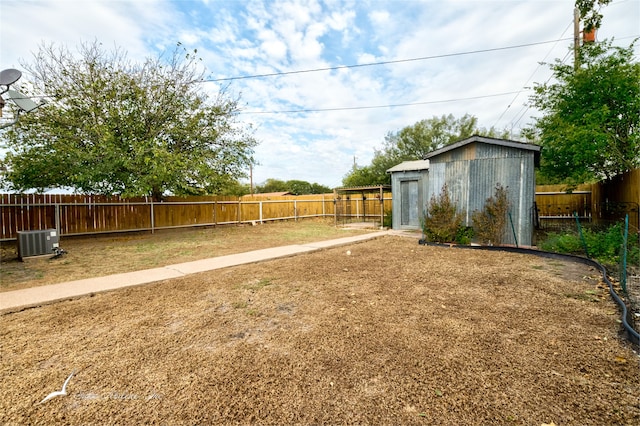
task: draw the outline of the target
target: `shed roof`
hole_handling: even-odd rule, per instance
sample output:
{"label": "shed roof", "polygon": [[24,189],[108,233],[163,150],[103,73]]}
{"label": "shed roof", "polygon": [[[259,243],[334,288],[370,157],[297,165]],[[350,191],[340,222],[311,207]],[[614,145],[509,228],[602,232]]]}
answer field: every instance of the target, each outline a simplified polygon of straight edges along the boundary
{"label": "shed roof", "polygon": [[475,135],[429,153],[425,156],[425,160],[439,155],[444,153],[461,147],[471,143],[482,143],[502,146],[526,150],[533,151],[536,158],[538,157],[541,149],[539,145],[532,144],[503,139],[499,139]]}
{"label": "shed roof", "polygon": [[387,170],[386,173],[409,171],[428,170],[429,168],[429,160],[416,160],[414,161],[406,161],[399,164]]}
{"label": "shed roof", "polygon": [[382,190],[387,190],[391,189],[391,185],[380,184],[380,185],[363,186],[347,187],[340,187],[334,188],[334,193],[351,193],[376,192]]}

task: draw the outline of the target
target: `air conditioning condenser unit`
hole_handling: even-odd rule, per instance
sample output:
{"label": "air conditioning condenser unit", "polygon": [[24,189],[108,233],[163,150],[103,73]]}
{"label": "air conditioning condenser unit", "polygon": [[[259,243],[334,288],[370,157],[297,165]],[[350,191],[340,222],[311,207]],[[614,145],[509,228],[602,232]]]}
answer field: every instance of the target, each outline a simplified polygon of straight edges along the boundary
{"label": "air conditioning condenser unit", "polygon": [[18,257],[22,259],[26,257],[38,256],[42,255],[55,254],[55,249],[59,248],[59,237],[56,229],[44,229],[46,230],[24,231],[19,231],[17,234],[18,238],[17,239]]}

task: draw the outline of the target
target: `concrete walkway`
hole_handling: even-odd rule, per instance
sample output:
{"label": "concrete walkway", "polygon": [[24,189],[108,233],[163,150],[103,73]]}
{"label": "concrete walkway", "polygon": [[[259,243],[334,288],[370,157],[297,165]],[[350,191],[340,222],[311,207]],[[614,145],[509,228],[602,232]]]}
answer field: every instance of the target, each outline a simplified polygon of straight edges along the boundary
{"label": "concrete walkway", "polygon": [[191,274],[285,257],[358,242],[380,237],[386,235],[407,235],[401,232],[391,231],[381,231],[336,239],[305,244],[276,247],[171,265],[153,269],[118,274],[101,277],[91,278],[0,293],[0,312],[4,313],[18,311],[23,309],[108,291],[145,284],[153,282],[185,276]]}

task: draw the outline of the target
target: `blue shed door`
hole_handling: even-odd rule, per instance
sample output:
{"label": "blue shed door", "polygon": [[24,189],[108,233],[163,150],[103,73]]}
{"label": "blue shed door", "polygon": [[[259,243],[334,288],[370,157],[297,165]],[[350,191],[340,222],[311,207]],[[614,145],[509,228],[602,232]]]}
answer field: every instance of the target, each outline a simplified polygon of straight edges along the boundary
{"label": "blue shed door", "polygon": [[419,209],[418,204],[418,180],[401,181],[401,226],[419,227],[419,220],[418,213]]}

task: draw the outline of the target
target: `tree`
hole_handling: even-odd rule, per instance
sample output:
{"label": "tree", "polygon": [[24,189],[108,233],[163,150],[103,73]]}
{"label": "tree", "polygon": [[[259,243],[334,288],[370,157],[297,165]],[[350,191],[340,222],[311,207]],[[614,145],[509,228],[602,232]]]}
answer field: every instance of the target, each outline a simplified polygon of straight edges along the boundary
{"label": "tree", "polygon": [[289,192],[289,189],[285,181],[270,178],[265,181],[263,185],[256,185],[255,189],[256,193],[261,193],[284,192]]}
{"label": "tree", "polygon": [[398,152],[398,156],[402,161],[414,159],[422,159],[430,152],[471,136],[477,131],[477,118],[466,114],[461,119],[456,119],[452,114],[419,121],[412,126],[408,126],[400,130],[395,136],[391,136],[387,141],[393,141]]}
{"label": "tree", "polygon": [[251,193],[250,183],[242,183],[239,181],[233,181],[224,186],[218,193],[217,195],[226,196],[231,196],[240,197]]}
{"label": "tree", "polygon": [[229,98],[223,89],[211,98],[200,85],[203,76],[194,53],[185,52],[178,46],[168,57],[148,58],[140,64],[130,62],[122,50],[104,51],[98,42],[81,44],[78,59],[68,49],[43,44],[35,56],[35,64],[24,67],[32,77],[33,91],[49,95],[51,100],[44,106],[24,116],[3,136],[10,150],[5,159],[9,188],[16,190],[69,187],[81,192],[130,196],[150,195],[159,200],[164,194],[186,195],[216,193],[245,175],[253,159],[253,149],[257,144],[250,131],[250,127],[237,122],[238,100]]}
{"label": "tree", "polygon": [[629,48],[613,47],[610,41],[582,46],[580,50],[580,67],[576,69],[559,61],[551,66],[556,82],[536,84],[530,103],[544,113],[537,119],[531,132],[536,134],[542,146],[541,173],[553,181],[575,184],[608,178],[640,166],[640,76],[640,63],[634,62],[633,43]]}
{"label": "tree", "polygon": [[[602,20],[602,15],[599,13],[600,7],[604,6],[610,3],[613,0],[576,0],[576,7],[580,13],[580,17],[584,22],[584,31],[589,32],[594,28],[599,28]],[[596,10],[596,5],[599,8]]]}
{"label": "tree", "polygon": [[289,192],[294,195],[319,194],[332,192],[331,188],[315,183],[310,183],[306,181],[298,180],[294,180],[284,181],[270,178],[266,180],[264,184],[256,186],[256,192],[259,193],[284,192]]}
{"label": "tree", "polygon": [[469,137],[475,134],[481,134],[487,136],[497,136],[495,129],[485,130],[477,127],[477,118],[467,114],[458,119],[450,114],[419,121],[396,132],[389,132],[385,137],[385,141],[382,150],[374,150],[374,156],[370,165],[362,167],[355,166],[343,179],[343,186],[360,186],[386,184],[390,184],[390,177],[385,171],[404,161],[423,159],[430,152]]}

